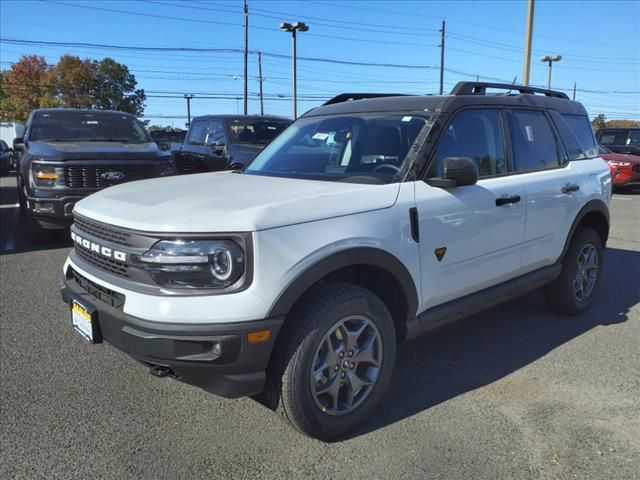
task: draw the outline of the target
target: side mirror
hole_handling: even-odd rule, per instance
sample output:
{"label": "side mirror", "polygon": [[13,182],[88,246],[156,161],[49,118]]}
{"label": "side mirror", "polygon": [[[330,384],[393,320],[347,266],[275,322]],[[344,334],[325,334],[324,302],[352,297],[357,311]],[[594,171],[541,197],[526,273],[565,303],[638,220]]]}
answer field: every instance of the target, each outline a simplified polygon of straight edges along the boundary
{"label": "side mirror", "polygon": [[467,157],[448,157],[443,160],[442,177],[430,178],[426,180],[428,184],[436,187],[447,188],[451,188],[472,185],[476,184],[478,180],[478,170],[474,161]]}
{"label": "side mirror", "polygon": [[226,147],[225,143],[220,141],[216,142],[214,142],[209,145],[212,151],[219,154],[223,153]]}
{"label": "side mirror", "polygon": [[16,151],[24,151],[25,149],[24,138],[22,137],[18,137],[13,140],[13,149]]}

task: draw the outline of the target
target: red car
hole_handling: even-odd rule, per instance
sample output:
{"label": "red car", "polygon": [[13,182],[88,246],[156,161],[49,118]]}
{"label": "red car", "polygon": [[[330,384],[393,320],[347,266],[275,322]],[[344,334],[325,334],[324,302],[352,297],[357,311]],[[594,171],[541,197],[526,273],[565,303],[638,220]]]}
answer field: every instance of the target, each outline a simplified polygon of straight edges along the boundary
{"label": "red car", "polygon": [[634,155],[614,153],[602,145],[598,145],[600,157],[607,161],[610,168],[614,188],[630,186],[640,187],[640,156]]}

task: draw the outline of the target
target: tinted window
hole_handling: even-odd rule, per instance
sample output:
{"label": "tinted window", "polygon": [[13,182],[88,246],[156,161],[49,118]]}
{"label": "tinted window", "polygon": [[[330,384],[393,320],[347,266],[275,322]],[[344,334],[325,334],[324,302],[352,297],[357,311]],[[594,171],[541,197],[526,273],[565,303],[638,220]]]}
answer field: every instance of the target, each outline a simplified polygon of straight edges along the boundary
{"label": "tinted window", "polygon": [[599,132],[599,143],[606,146],[609,145],[622,145],[624,142],[624,132],[616,131],[609,131],[607,132]]}
{"label": "tinted window", "polygon": [[[598,153],[596,148],[596,144],[590,122],[586,116],[578,115],[562,115],[578,140],[586,158],[592,158],[596,157]],[[561,131],[561,136],[564,138]]]}
{"label": "tinted window", "polygon": [[189,144],[200,145],[204,144],[207,131],[207,121],[195,121],[192,125],[189,131],[187,140]]}
{"label": "tinted window", "polygon": [[384,114],[356,114],[352,115],[325,117],[302,117],[288,128],[262,151],[244,172],[248,174],[264,175],[361,183],[382,184],[400,181],[403,177],[402,173],[405,159],[418,134],[426,123],[426,117],[419,116]]}
{"label": "tinted window", "polygon": [[629,132],[627,140],[627,145],[636,146],[640,146],[640,131],[634,130]]}
{"label": "tinted window", "polygon": [[34,115],[29,136],[29,141],[52,142],[108,142],[131,143],[150,143],[151,140],[143,126],[133,116],[119,113],[81,110],[41,111]]}
{"label": "tinted window", "polygon": [[554,167],[559,165],[556,141],[547,118],[543,112],[537,111],[513,110],[509,116],[509,122],[515,159],[515,169],[519,172],[530,171]]}
{"label": "tinted window", "polygon": [[436,159],[439,173],[441,173],[442,161],[448,157],[467,157],[472,159],[477,165],[480,177],[486,177],[506,173],[506,165],[500,115],[498,110],[479,110],[475,109],[464,111],[458,114],[450,124],[440,141],[436,155]]}
{"label": "tinted window", "polygon": [[290,122],[278,120],[249,119],[234,119],[228,121],[229,129],[231,133],[231,143],[260,144],[264,145],[269,143],[281,133],[288,126]]}
{"label": "tinted window", "polygon": [[580,160],[588,158],[586,153],[581,144],[574,131],[570,126],[565,118],[556,111],[550,111],[550,113],[566,150],[569,160],[573,161],[576,160]]}
{"label": "tinted window", "polygon": [[212,120],[210,123],[206,142],[208,145],[221,144],[226,144],[225,137],[224,127],[222,121],[218,120]]}

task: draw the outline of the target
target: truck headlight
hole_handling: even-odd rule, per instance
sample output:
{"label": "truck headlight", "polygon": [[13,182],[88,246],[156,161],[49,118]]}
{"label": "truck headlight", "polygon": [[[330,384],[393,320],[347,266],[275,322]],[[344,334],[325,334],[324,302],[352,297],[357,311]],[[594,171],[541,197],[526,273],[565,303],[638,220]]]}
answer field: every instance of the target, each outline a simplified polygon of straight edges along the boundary
{"label": "truck headlight", "polygon": [[164,288],[181,289],[205,288],[212,289],[223,289],[231,286],[241,278],[245,270],[245,255],[243,249],[233,240],[163,240],[158,242],[149,250],[138,257],[141,266],[149,272],[155,283]]}
{"label": "truck headlight", "polygon": [[64,168],[48,164],[34,162],[32,165],[32,174],[35,185],[39,187],[53,187],[61,185],[64,185]]}
{"label": "truck headlight", "polygon": [[626,167],[631,166],[631,162],[621,161],[609,161],[609,164],[613,166],[617,166]]}

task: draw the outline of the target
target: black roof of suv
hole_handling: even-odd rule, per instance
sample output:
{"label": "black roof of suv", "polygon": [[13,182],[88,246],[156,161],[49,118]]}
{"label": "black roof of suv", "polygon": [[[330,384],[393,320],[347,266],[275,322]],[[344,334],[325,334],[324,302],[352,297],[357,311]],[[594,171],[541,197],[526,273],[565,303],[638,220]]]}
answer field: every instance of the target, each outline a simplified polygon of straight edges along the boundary
{"label": "black roof of suv", "polygon": [[[459,82],[453,89],[449,95],[438,96],[434,95],[422,95],[418,96],[397,94],[342,94],[333,98],[321,106],[306,112],[303,116],[305,117],[354,113],[404,111],[411,112],[423,111],[440,112],[452,112],[463,106],[478,105],[491,106],[491,105],[547,108],[555,110],[562,114],[568,114],[587,115],[586,111],[580,103],[571,101],[565,93],[556,91],[525,86],[505,84],[476,82]],[[493,94],[487,93],[487,89],[497,89],[518,92]]]}

